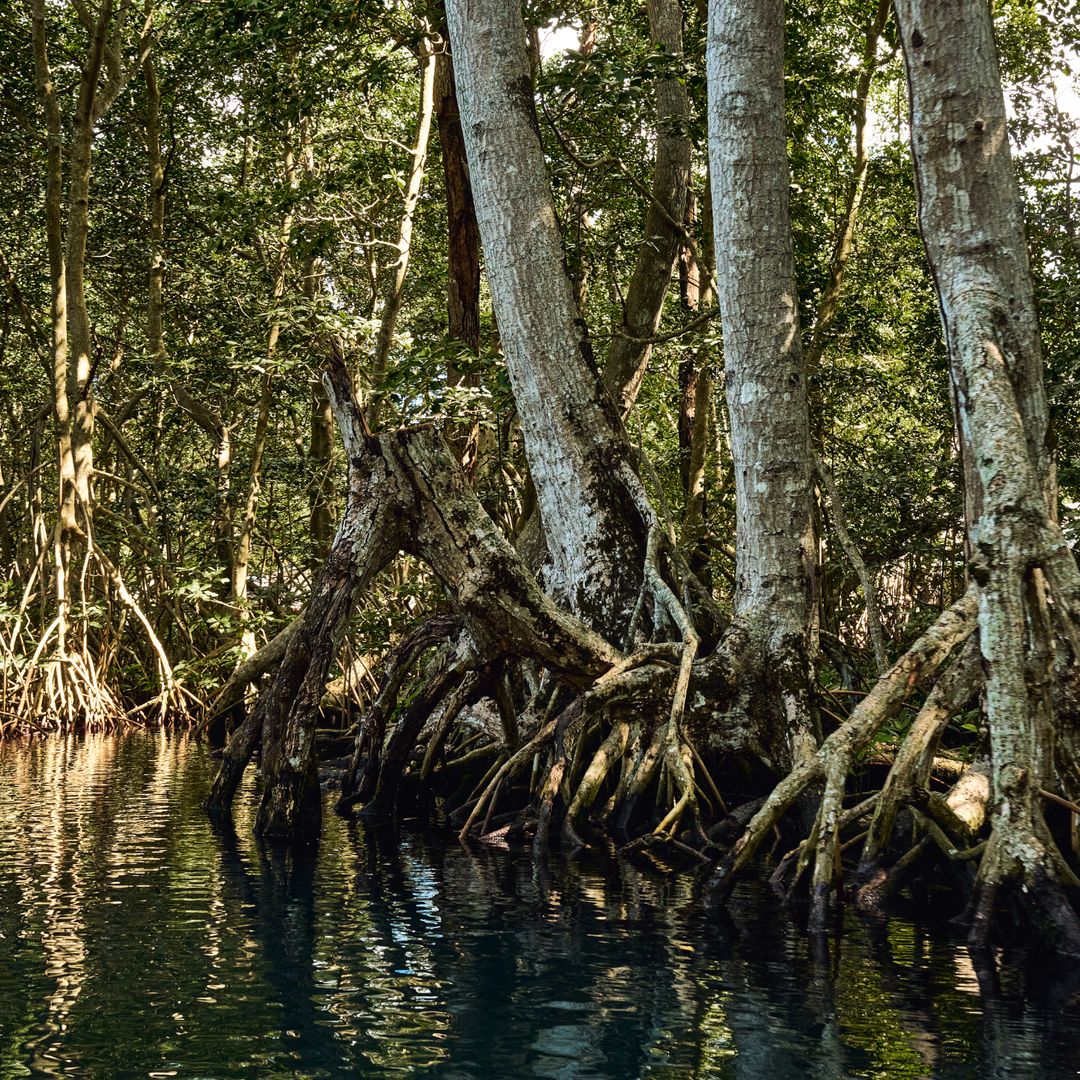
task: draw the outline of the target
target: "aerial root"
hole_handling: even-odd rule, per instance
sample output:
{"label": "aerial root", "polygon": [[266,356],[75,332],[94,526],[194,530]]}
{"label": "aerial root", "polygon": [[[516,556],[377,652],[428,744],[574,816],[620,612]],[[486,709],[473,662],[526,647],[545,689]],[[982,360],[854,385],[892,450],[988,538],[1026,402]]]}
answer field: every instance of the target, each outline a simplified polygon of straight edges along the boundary
{"label": "aerial root", "polygon": [[649,530],[643,579],[652,594],[655,609],[664,611],[678,630],[682,644],[678,673],[675,681],[667,722],[660,729],[660,752],[666,773],[677,796],[672,806],[652,831],[654,836],[674,840],[683,816],[689,814],[692,818],[696,834],[703,837],[697,810],[693,755],[682,735],[682,724],[693,665],[701,641],[687,610],[664,579],[661,566],[661,550],[667,538],[655,518]]}
{"label": "aerial root", "polygon": [[[484,779],[458,834],[463,841],[492,816],[492,803],[507,789],[514,776],[546,759],[531,787],[535,795],[520,817],[534,823],[533,848],[537,854],[548,846],[560,801],[565,808],[559,832],[568,848],[589,847],[579,823],[588,816],[591,832],[609,836],[611,828],[624,835],[638,805],[657,786],[656,799],[667,800],[655,826],[648,830],[649,841],[676,844],[681,824],[689,818],[694,842],[704,847],[708,842],[698,820],[697,800],[701,791],[695,768],[695,752],[680,732],[696,639],[677,647],[680,664],[672,685],[670,707],[662,720],[631,719],[649,711],[649,703],[665,698],[660,686],[670,679],[673,645],[643,645],[581,692],[555,717],[545,719],[525,743],[513,751]],[[702,763],[697,766],[703,783],[715,790],[716,785]],[[590,814],[605,789],[611,793],[596,814]],[[635,701],[633,710],[622,707],[627,698]]]}
{"label": "aerial root", "polygon": [[487,781],[458,834],[460,840],[465,842],[488,801],[506,778],[514,776],[519,771],[525,768],[535,755],[554,734],[559,717],[548,720],[530,740],[504,761]]}
{"label": "aerial root", "polygon": [[574,824],[578,817],[590,809],[610,771],[626,750],[630,734],[630,724],[624,720],[617,720],[611,730],[598,749],[585,773],[567,810],[562,827],[563,840],[573,846],[587,846],[576,831]]}
{"label": "aerial root", "polygon": [[137,714],[129,713],[101,677],[98,664],[87,648],[60,647],[59,643],[50,651],[61,620],[58,615],[38,639],[30,659],[8,692],[19,700],[14,710],[12,728],[17,729],[30,716],[37,731],[64,731],[83,730],[89,732],[111,731],[127,723],[135,723]]}
{"label": "aerial root", "polygon": [[[770,878],[773,888],[789,902],[793,898],[815,852],[819,831],[816,820],[810,834],[795,847],[781,858]],[[880,793],[874,793],[854,806],[844,811],[840,816],[838,828],[842,831],[864,820],[870,815],[878,801]],[[867,836],[865,831],[858,834],[860,838]],[[851,839],[844,844],[851,844]]]}
{"label": "aerial root", "polygon": [[[80,615],[70,603],[53,618],[36,640],[26,641],[27,621],[25,615],[40,564],[34,570],[15,621],[0,643],[7,656],[3,665],[3,701],[16,703],[9,720],[0,725],[0,734],[27,726],[37,731],[111,731],[127,725],[141,725],[154,713],[158,721],[190,719],[191,705],[202,706],[197,696],[177,679],[169,659],[153,625],[104,550],[90,536],[78,579],[84,598]],[[160,692],[140,705],[127,706],[105,678],[120,650],[128,615],[140,626],[156,668]],[[88,635],[85,596],[91,563],[96,566],[120,603],[120,616],[111,614],[111,597],[105,596],[110,610],[93,641]],[[19,647],[30,655],[25,662],[15,660]],[[16,673],[9,682],[10,669]]]}
{"label": "aerial root", "polygon": [[[490,743],[472,747],[466,755],[462,739],[453,744],[450,730],[466,696],[477,691],[472,677],[457,684],[420,757],[419,774],[424,780],[436,777],[435,763],[449,743],[457,747],[456,763],[474,759],[489,771],[451,819],[460,823],[459,838],[486,833],[512,790],[519,832],[533,826],[533,851],[546,849],[554,826],[567,846],[586,847],[591,833],[619,837],[627,853],[660,843],[701,852],[713,845],[702,829],[700,811],[728,813],[716,781],[682,729],[688,692],[699,641],[690,618],[661,573],[662,532],[656,527],[650,529],[644,577],[653,620],[664,618],[679,631],[682,641],[642,645],[618,660],[558,712],[528,724],[525,713],[515,717],[510,734],[501,708],[502,746],[490,731]],[[761,806],[710,883],[710,895],[717,899],[766,836],[776,835],[780,818],[801,794],[817,783],[823,785],[812,834],[782,862],[778,876],[790,894],[812,866],[813,928],[824,928],[830,892],[841,875],[843,853],[872,836],[865,823],[876,800],[868,801],[853,814],[843,806],[848,775],[878,728],[896,712],[916,683],[934,673],[973,627],[975,602],[971,594],[949,609],[882,679],[816,753],[804,754]],[[905,767],[918,779],[933,739],[951,714],[951,696],[919,727],[920,751],[906,751]],[[650,720],[649,713],[665,696],[662,686],[670,686],[666,716]],[[524,808],[514,779],[531,768]],[[373,730],[363,748],[370,756],[381,741]],[[643,834],[638,826],[642,817],[652,817]],[[844,831],[857,823],[861,831],[854,837]],[[609,793],[599,811],[593,811],[603,792]],[[633,709],[619,707],[632,700]]]}
{"label": "aerial root", "polygon": [[567,740],[575,737],[581,726],[601,709],[614,704],[618,697],[646,685],[663,670],[657,664],[647,662],[655,650],[643,649],[617,664],[597,679],[592,686],[570,702],[557,717],[545,720],[532,738],[511,754],[486,784],[459,833],[459,839],[465,840],[500,783],[523,769],[551,742],[555,745],[554,759],[543,781],[539,796],[539,819],[537,834],[545,844],[556,799],[561,786],[567,763]]}
{"label": "aerial root", "polygon": [[980,674],[979,656],[975,640],[970,640],[957,660],[941,677],[927,696],[899,749],[883,785],[860,861],[860,876],[872,876],[891,841],[898,813],[914,791],[925,789],[929,779],[934,755],[942,733],[950,721],[975,692]]}
{"label": "aerial root", "polygon": [[724,900],[764,839],[773,833],[785,813],[816,783],[823,786],[813,827],[796,857],[795,878],[800,878],[812,862],[810,929],[816,932],[825,930],[831,891],[839,882],[842,873],[841,834],[845,824],[843,802],[849,773],[880,727],[897,712],[916,683],[932,676],[959,643],[966,640],[974,627],[976,606],[975,593],[970,590],[961,600],[945,611],[914,645],[885,674],[856,707],[848,719],[825,740],[816,752],[797,761],[787,776],[778,783],[709,880],[706,889],[707,900],[714,904]]}
{"label": "aerial root", "polygon": [[93,553],[103,573],[112,583],[121,601],[142,627],[156,662],[160,687],[159,693],[154,699],[130,711],[129,715],[156,709],[162,722],[171,715],[187,719],[190,715],[188,704],[189,700],[199,708],[204,705],[195,695],[185,689],[176,678],[167,654],[150,621],[128,588],[119,569],[98,545],[93,544]]}
{"label": "aerial root", "polygon": [[[975,881],[965,917],[973,947],[987,946],[1006,896],[1059,952],[1080,956],[1080,920],[1065,887],[1080,888],[1080,881],[1056,845],[1042,814],[1043,803],[1062,806],[1072,818],[1079,807],[1070,800],[1040,787],[1021,771],[1022,786],[994,806],[989,838],[980,841],[991,803],[990,767],[982,760],[966,767],[945,795],[929,790],[928,782],[940,733],[978,687],[978,662],[974,645],[968,645],[932,688],[897,753],[882,789],[845,810],[843,803],[850,774],[878,728],[897,710],[910,688],[933,673],[970,631],[970,613],[963,603],[948,613],[893,667],[810,759],[797,764],[761,806],[707,884],[707,899],[715,903],[726,897],[739,873],[788,808],[815,783],[820,785],[817,811],[808,835],[781,859],[773,875],[773,886],[790,900],[811,867],[809,930],[819,934],[827,930],[832,893],[840,894],[845,873],[844,854],[861,846],[862,855],[847,895],[863,913],[882,914],[887,901],[930,853],[956,868],[960,881]],[[890,864],[885,860],[896,833],[895,824],[901,812],[909,815],[914,832],[906,850]]]}
{"label": "aerial root", "polygon": [[[457,620],[443,613],[427,619],[412,630],[386,657],[382,665],[383,686],[359,722],[352,756],[341,785],[341,793],[335,807],[338,813],[346,813],[357,803],[369,801],[375,795],[380,769],[380,761],[387,724],[394,712],[401,692],[412,668],[424,652],[445,642],[458,626]],[[451,719],[458,714],[466,699],[463,695],[457,702]],[[469,682],[467,673],[462,682]]]}
{"label": "aerial root", "polygon": [[476,691],[481,680],[478,671],[472,671],[467,673],[448,699],[442,715],[426,749],[420,772],[420,780],[425,783],[429,778],[436,760],[442,753],[449,733],[467,701]]}

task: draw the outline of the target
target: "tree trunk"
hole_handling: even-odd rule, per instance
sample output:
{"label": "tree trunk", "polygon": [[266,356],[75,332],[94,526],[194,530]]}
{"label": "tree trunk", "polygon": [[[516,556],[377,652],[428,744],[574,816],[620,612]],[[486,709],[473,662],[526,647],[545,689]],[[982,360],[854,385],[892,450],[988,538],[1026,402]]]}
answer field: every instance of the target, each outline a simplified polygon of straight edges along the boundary
{"label": "tree trunk", "polygon": [[[311,544],[310,568],[314,577],[329,553],[334,534],[333,503],[333,480],[334,458],[333,419],[329,400],[320,378],[311,379],[311,393],[309,405],[309,436],[308,459],[310,471],[309,492],[309,536]],[[298,124],[301,169],[306,183],[313,188],[317,177],[310,118],[302,115]],[[310,255],[304,262],[303,292],[310,309],[310,317],[314,319],[316,302],[321,290],[322,276],[319,260]]]}
{"label": "tree trunk", "polygon": [[810,635],[815,547],[811,511],[811,464],[806,378],[801,346],[788,202],[789,176],[784,119],[783,0],[713,0],[709,10],[708,69],[710,166],[718,299],[722,320],[731,448],[734,461],[737,524],[735,613],[755,647],[771,659],[784,703],[786,758],[796,760],[813,747],[812,724],[808,708]]}
{"label": "tree trunk", "polygon": [[451,0],[446,5],[458,83],[462,123],[488,278],[551,564],[546,573],[549,586],[591,625],[621,641],[627,632],[642,580],[647,511],[633,465],[632,451],[611,398],[600,385],[588,335],[569,279],[535,109],[520,6],[500,0]]}
{"label": "tree trunk", "polygon": [[[708,350],[702,346],[693,346],[685,351],[678,364],[680,404],[678,427],[680,476],[684,497],[682,540],[687,551],[691,569],[700,576],[708,573],[708,554],[703,545],[706,528],[706,468],[710,427],[710,407],[713,391],[713,382],[709,368]],[[713,302],[712,291],[694,250],[684,244],[680,251],[679,270],[681,303],[689,316],[696,316]],[[688,192],[685,219],[687,229],[692,229],[696,219],[696,202],[692,192]],[[711,195],[705,194],[705,223],[711,232]],[[712,244],[710,239],[703,245],[702,260],[712,260]]]}
{"label": "tree trunk", "polygon": [[[281,332],[280,317],[275,313],[268,333],[266,349],[266,368],[261,378],[256,424],[252,442],[247,489],[243,513],[233,551],[231,600],[239,610],[241,620],[245,627],[251,617],[248,607],[248,578],[252,544],[261,490],[262,464],[267,442],[273,397],[273,367]],[[288,250],[292,235],[294,218],[291,210],[284,215],[279,233],[273,271],[272,300],[275,305],[281,302],[285,291]],[[295,155],[291,132],[286,135],[283,158],[283,173],[286,184],[294,190],[298,184]],[[252,631],[245,629],[242,640],[242,659],[255,653],[255,640]]]}
{"label": "tree trunk", "polygon": [[172,376],[164,333],[164,298],[166,178],[161,149],[160,110],[161,95],[155,67],[147,41],[143,72],[146,89],[146,117],[145,124],[149,171],[150,257],[147,312],[147,345],[155,370],[166,383],[176,402],[212,441],[217,507],[214,532],[215,550],[221,569],[222,599],[227,599],[231,590],[232,570],[232,524],[229,491],[231,460],[231,429],[219,411],[196,398],[179,379]]}
{"label": "tree trunk", "polygon": [[1022,201],[1013,170],[990,12],[980,0],[961,0],[946,7],[923,0],[899,0],[896,9],[908,76],[913,154],[918,184],[920,225],[938,292],[960,425],[970,447],[981,490],[981,512],[971,531],[972,573],[979,587],[979,622],[993,771],[990,839],[980,866],[977,892],[971,909],[973,941],[985,944],[1001,887],[1010,882],[1021,886],[1025,905],[1057,947],[1080,956],[1080,921],[1067,903],[1060,883],[1077,881],[1058,852],[1042,818],[1039,789],[1053,781],[1048,774],[1053,718],[1049,702],[1055,643],[1047,587],[1066,636],[1075,644],[1080,575],[1056,523],[1056,491],[1038,325],[1022,217]]}
{"label": "tree trunk", "polygon": [[881,619],[875,582],[848,530],[846,515],[830,465],[823,457],[817,460],[817,469],[827,494],[833,528],[844,551],[863,588],[868,631],[874,654],[877,676],[883,674],[887,666],[888,654],[886,639]]}
{"label": "tree trunk", "polygon": [[806,352],[807,374],[812,378],[824,354],[828,332],[837,312],[847,265],[853,250],[858,217],[865,189],[870,160],[867,138],[870,92],[877,66],[877,49],[891,10],[891,0],[879,0],[875,17],[866,29],[859,77],[855,93],[853,126],[854,146],[854,161],[840,224],[834,243],[826,285],[821,297]]}
{"label": "tree trunk", "polygon": [[[371,498],[352,498],[297,633],[291,638],[281,667],[257,708],[262,720],[264,788],[256,823],[257,832],[274,838],[318,833],[321,819],[321,804],[314,746],[315,726],[329,671],[357,593],[387,564],[397,549],[394,521],[387,512],[390,507],[378,492],[370,492]],[[375,470],[369,475],[378,486],[386,481]]]}
{"label": "tree trunk", "polygon": [[92,510],[93,446],[92,331],[85,290],[85,272],[89,219],[91,165],[95,123],[100,117],[97,96],[97,84],[103,67],[107,38],[111,30],[112,3],[107,0],[102,5],[92,37],[86,63],[83,69],[69,159],[68,215],[65,262],[67,293],[69,350],[67,381],[68,404],[75,409],[71,429],[75,479],[75,496],[85,517],[86,534],[92,534]]}
{"label": "tree trunk", "polygon": [[63,235],[63,180],[61,115],[48,57],[44,0],[35,0],[33,7],[33,38],[37,87],[45,112],[47,149],[45,211],[50,270],[52,385],[59,467],[59,508],[54,540],[54,584],[57,609],[57,653],[62,662],[67,652],[71,602],[68,575],[72,537],[76,534],[75,501],[76,483],[73,444],[71,406],[68,390],[67,280]]}
{"label": "tree trunk", "polygon": [[436,55],[435,102],[440,139],[447,204],[448,238],[447,308],[449,337],[478,353],[480,340],[480,244],[459,109],[452,56],[445,51]]}
{"label": "tree trunk", "polygon": [[[679,245],[686,207],[691,155],[689,132],[690,115],[688,95],[684,81],[672,72],[656,80],[656,149],[652,188],[644,225],[645,236],[626,292],[621,324],[615,330],[603,369],[603,381],[625,417],[636,400],[652,348],[648,340],[656,334]],[[647,5],[652,44],[677,63],[683,56],[682,29],[683,15],[680,0],[649,0]]]}
{"label": "tree trunk", "polygon": [[[460,117],[452,56],[445,50],[436,55],[435,89],[434,93],[442,156],[447,216],[447,298],[448,336],[476,356],[480,346],[480,243]],[[452,448],[470,475],[475,470],[480,449],[481,427],[475,422],[458,426],[449,436]],[[476,384],[475,376],[461,372],[456,364],[450,363],[446,374],[449,386],[471,386]]]}
{"label": "tree trunk", "polygon": [[332,410],[321,381],[312,378],[309,408],[309,440],[308,457],[311,473],[309,496],[309,533],[311,545],[310,567],[313,573],[320,567],[328,554],[333,535],[334,452]]}

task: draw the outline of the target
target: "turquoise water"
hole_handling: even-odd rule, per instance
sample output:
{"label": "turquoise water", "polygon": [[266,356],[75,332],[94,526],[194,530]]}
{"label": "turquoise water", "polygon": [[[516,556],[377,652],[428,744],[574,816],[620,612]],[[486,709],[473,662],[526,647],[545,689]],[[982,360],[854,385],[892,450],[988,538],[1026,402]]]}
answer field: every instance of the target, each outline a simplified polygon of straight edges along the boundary
{"label": "turquoise water", "polygon": [[1080,976],[1035,962],[978,968],[960,941],[898,920],[874,932],[853,922],[825,956],[817,956],[759,886],[740,888],[725,921],[702,916],[686,880],[592,858],[533,863],[524,852],[485,846],[473,851],[412,831],[371,831],[328,815],[322,844],[298,856],[262,850],[251,837],[251,787],[242,792],[234,830],[214,829],[199,808],[215,767],[202,746],[164,734],[0,745],[0,1076],[274,1078],[378,1076],[617,1078],[1063,1077],[1080,1075]]}

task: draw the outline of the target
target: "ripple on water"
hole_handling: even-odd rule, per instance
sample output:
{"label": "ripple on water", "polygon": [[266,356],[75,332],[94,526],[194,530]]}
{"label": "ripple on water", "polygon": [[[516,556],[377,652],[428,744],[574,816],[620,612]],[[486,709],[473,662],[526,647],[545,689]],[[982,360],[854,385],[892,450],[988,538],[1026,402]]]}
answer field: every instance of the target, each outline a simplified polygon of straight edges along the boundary
{"label": "ripple on water", "polygon": [[1080,1071],[1080,1013],[1075,982],[1010,968],[988,976],[956,941],[899,921],[873,938],[856,925],[822,966],[758,887],[741,888],[723,927],[696,914],[687,880],[644,876],[632,867],[554,857],[542,868],[515,851],[463,849],[414,834],[363,830],[329,815],[319,849],[286,856],[262,849],[251,840],[252,781],[242,790],[234,829],[212,828],[199,809],[214,768],[203,748],[181,737],[139,735],[0,746],[0,1076],[183,1077],[188,1078],[386,1076],[423,1073],[449,1078],[510,1077],[822,1077],[1065,1077]]}

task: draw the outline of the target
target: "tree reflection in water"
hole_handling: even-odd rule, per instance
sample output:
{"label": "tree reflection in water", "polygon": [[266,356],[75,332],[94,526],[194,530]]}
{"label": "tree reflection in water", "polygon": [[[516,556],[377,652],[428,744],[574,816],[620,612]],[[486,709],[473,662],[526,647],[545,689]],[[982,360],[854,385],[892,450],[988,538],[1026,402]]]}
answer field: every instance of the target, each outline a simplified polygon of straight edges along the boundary
{"label": "tree reflection in water", "polygon": [[0,1073],[13,1076],[20,1064],[33,1075],[330,1077],[410,1072],[453,1077],[927,1077],[1050,1077],[1074,1075],[1080,1066],[1080,973],[1051,974],[1044,961],[1004,963],[1000,956],[973,956],[951,936],[901,921],[850,928],[818,955],[760,886],[746,885],[726,921],[704,918],[695,906],[692,880],[593,855],[534,862],[525,854],[485,845],[467,849],[419,834],[360,826],[330,818],[321,846],[285,852],[260,847],[250,838],[251,791],[238,807],[238,821],[210,824],[198,809],[213,771],[204,749],[183,739],[154,735],[0,746]]}

